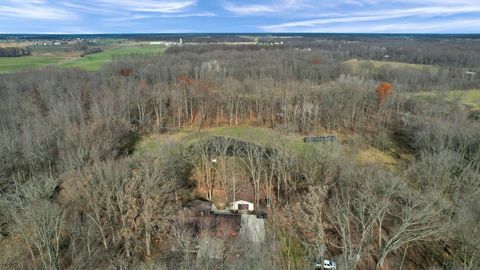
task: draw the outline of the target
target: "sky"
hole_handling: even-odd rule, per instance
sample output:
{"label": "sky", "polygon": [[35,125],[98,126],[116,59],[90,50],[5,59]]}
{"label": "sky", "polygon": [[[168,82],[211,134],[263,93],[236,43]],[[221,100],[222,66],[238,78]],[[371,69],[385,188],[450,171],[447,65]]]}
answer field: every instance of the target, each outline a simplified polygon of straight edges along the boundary
{"label": "sky", "polygon": [[0,34],[24,33],[75,34],[122,33],[256,33],[269,32],[299,33],[304,32],[329,33],[480,33],[480,0],[0,0]]}

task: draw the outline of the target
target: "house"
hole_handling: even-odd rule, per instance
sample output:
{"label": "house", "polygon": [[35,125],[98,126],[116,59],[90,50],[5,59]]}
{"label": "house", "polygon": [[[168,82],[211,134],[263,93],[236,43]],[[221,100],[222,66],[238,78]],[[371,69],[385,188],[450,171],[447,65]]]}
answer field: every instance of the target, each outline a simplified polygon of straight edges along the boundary
{"label": "house", "polygon": [[243,200],[238,200],[240,201],[237,201],[230,203],[230,211],[231,211],[238,212],[236,211],[245,212],[250,212],[254,211],[254,204]]}

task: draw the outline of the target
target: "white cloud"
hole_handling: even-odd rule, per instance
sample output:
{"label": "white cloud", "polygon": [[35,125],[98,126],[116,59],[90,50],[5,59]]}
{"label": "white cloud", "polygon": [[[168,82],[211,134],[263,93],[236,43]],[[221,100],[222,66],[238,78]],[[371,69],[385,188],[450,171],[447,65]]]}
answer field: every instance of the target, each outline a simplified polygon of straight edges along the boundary
{"label": "white cloud", "polygon": [[269,13],[275,12],[275,10],[273,7],[262,5],[242,5],[244,6],[237,5],[230,3],[226,3],[224,6],[225,9],[233,13],[241,15],[246,15]]}
{"label": "white cloud", "polygon": [[159,17],[166,18],[177,18],[196,17],[216,17],[217,15],[217,14],[210,12],[203,12],[199,13],[190,13],[172,14],[164,14]]}
{"label": "white cloud", "polygon": [[36,0],[16,1],[8,0],[0,6],[0,18],[15,18],[30,19],[53,20],[62,20],[76,18],[76,15],[64,9],[59,8],[51,6],[48,1],[42,0]]}
{"label": "white cloud", "polygon": [[108,18],[103,21],[112,22],[120,22],[136,20],[146,19],[155,17],[156,16],[148,15],[142,15],[136,14],[132,15],[119,17]]}
{"label": "white cloud", "polygon": [[[459,6],[455,7],[435,6],[431,7],[424,7],[401,9],[377,10],[373,12],[364,13],[347,13],[342,16],[335,16],[324,18],[304,20],[290,22],[270,25],[261,26],[262,29],[266,31],[282,32],[295,31],[310,31],[314,28],[322,25],[348,23],[353,24],[353,23],[370,22],[394,19],[413,17],[419,18],[445,16],[458,14],[475,13],[480,13],[480,6]],[[355,27],[355,25],[350,25],[351,27]]]}
{"label": "white cloud", "polygon": [[111,7],[122,8],[130,11],[147,12],[174,13],[181,12],[188,8],[193,6],[196,4],[196,0],[184,1],[170,1],[140,0],[94,0],[97,2],[106,4]]}
{"label": "white cloud", "polygon": [[231,2],[226,2],[223,4],[223,8],[228,11],[235,14],[240,15],[259,15],[271,13],[276,13],[288,11],[298,10],[308,8],[313,6],[306,0],[279,0],[264,4],[235,4]]}
{"label": "white cloud", "polygon": [[118,17],[116,17],[104,19],[104,21],[109,22],[121,22],[138,20],[156,18],[177,18],[198,17],[213,17],[217,16],[216,14],[208,12],[204,12],[206,13],[187,13],[169,14],[151,15],[139,14],[135,14]]}
{"label": "white cloud", "polygon": [[416,33],[420,34],[425,33],[456,33],[464,31],[471,32],[468,30],[478,29],[480,26],[480,19],[462,19],[454,21],[445,21],[424,23],[420,22],[402,23],[403,22],[384,24],[339,24],[321,26],[310,28],[307,30],[297,32],[307,32],[330,33]]}
{"label": "white cloud", "polygon": [[82,2],[77,2],[77,0],[71,0],[69,1],[63,1],[58,4],[62,6],[69,9],[74,11],[78,13],[102,14],[114,14],[119,12],[117,11],[116,11],[102,4],[81,1]]}

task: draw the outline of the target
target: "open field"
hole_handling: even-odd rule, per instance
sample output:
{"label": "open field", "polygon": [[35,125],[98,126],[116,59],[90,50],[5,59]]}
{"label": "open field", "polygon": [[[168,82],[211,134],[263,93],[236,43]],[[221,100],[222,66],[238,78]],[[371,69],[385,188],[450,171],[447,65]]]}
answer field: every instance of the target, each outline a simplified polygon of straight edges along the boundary
{"label": "open field", "polygon": [[181,143],[185,145],[189,145],[199,140],[200,138],[208,136],[223,136],[252,142],[260,144],[266,144],[273,141],[272,139],[280,140],[281,139],[285,141],[287,145],[293,146],[294,148],[298,148],[303,145],[302,136],[297,135],[291,136],[284,136],[270,129],[244,126],[229,126],[223,127],[199,130],[191,128],[184,128],[172,134],[161,135],[155,134],[145,137],[136,145],[136,152],[140,154],[147,154],[154,152],[160,148],[162,144],[169,143]]}
{"label": "open field", "polygon": [[349,65],[352,69],[353,72],[360,72],[363,65],[371,65],[374,69],[379,69],[383,67],[398,68],[406,68],[418,70],[427,70],[433,72],[437,72],[440,68],[435,66],[429,65],[412,64],[399,62],[373,61],[375,60],[362,60],[354,59],[344,62],[344,64]]}
{"label": "open field", "polygon": [[90,55],[80,58],[58,65],[61,67],[74,67],[84,69],[90,71],[98,70],[105,64],[109,62],[116,57],[125,57],[131,55],[157,55],[163,53],[165,49],[163,46],[128,46],[126,47],[122,47],[107,49],[100,53]]}
{"label": "open field", "polygon": [[4,42],[0,42],[0,48],[11,47],[18,47],[22,48],[30,46],[28,42],[24,42],[6,41],[2,41]]}
{"label": "open field", "polygon": [[0,72],[14,72],[22,70],[40,68],[52,65],[67,68],[79,68],[90,71],[98,70],[105,64],[109,62],[116,57],[125,57],[131,55],[157,55],[163,53],[166,47],[161,46],[140,46],[137,45],[133,46],[126,46],[107,49],[100,53],[86,56],[82,58],[78,57],[79,53],[71,53],[48,51],[35,52],[33,56],[0,58]]}
{"label": "open field", "polygon": [[360,150],[356,156],[356,161],[365,166],[374,165],[378,165],[382,166],[390,171],[394,171],[397,169],[398,161],[391,153],[384,151],[378,149],[373,147],[370,147]]}
{"label": "open field", "polygon": [[[480,110],[480,89],[476,89],[472,90],[455,90],[449,91],[444,94],[446,99],[450,101],[458,100],[460,102],[470,107],[475,110]],[[435,95],[443,95],[440,93],[429,91],[422,91],[424,92],[419,92],[411,95],[418,98],[431,99],[435,97]]]}
{"label": "open field", "polygon": [[65,58],[60,57],[50,56],[51,57],[43,56],[26,56],[24,57],[4,57],[0,58],[0,73],[12,72],[29,69],[39,68],[58,63]]}
{"label": "open field", "polygon": [[324,148],[328,146],[328,151],[339,152],[339,144],[335,142],[334,143],[318,144],[304,144],[302,135],[285,135],[277,132],[271,129],[266,128],[242,126],[228,126],[226,127],[221,127],[206,129],[199,131],[197,129],[187,128],[182,129],[173,134],[160,135],[156,134],[150,135],[143,138],[137,143],[135,150],[136,154],[141,155],[147,155],[156,153],[164,143],[180,143],[187,146],[195,142],[204,137],[211,136],[222,136],[264,145],[273,144],[277,145],[282,145],[285,150],[295,153],[300,153],[308,147],[322,146]]}

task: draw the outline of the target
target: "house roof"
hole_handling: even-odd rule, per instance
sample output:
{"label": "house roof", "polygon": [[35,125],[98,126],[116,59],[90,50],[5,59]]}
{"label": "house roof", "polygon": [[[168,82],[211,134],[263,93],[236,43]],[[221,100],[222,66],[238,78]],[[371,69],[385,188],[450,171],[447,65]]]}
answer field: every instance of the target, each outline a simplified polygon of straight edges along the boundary
{"label": "house roof", "polygon": [[253,206],[253,203],[247,201],[241,200],[237,200],[239,201],[232,202],[232,204],[236,204],[234,203],[241,204],[252,204]]}

